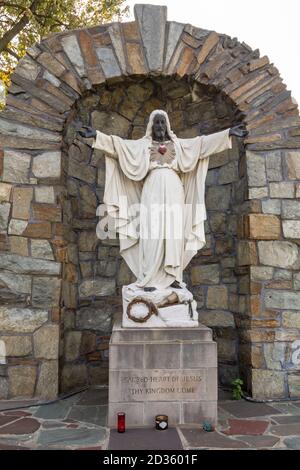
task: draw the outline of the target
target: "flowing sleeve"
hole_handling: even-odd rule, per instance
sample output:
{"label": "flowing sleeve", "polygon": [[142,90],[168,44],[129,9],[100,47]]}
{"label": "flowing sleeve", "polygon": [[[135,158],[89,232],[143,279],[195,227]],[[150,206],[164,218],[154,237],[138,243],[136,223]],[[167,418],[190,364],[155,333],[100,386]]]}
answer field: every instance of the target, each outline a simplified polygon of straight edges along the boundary
{"label": "flowing sleeve", "polygon": [[108,135],[97,130],[96,131],[96,136],[93,142],[92,147],[103,151],[107,154],[112,157],[117,158],[117,152],[115,147],[114,142],[113,136],[109,135]]}
{"label": "flowing sleeve", "polygon": [[232,140],[230,135],[229,137],[229,129],[223,131],[200,137],[201,141],[200,155],[199,158],[202,159],[225,150],[232,148]]}

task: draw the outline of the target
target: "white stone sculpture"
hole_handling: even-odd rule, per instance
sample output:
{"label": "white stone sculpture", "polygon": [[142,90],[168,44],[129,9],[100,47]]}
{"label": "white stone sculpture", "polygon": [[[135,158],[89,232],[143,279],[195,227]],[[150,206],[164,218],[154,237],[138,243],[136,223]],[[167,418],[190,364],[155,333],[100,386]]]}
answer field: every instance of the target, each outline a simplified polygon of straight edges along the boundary
{"label": "white stone sculpture", "polygon": [[85,137],[95,137],[92,146],[105,152],[106,168],[106,177],[104,199],[109,219],[114,221],[115,230],[119,233],[120,245],[120,253],[137,279],[134,283],[123,287],[123,327],[188,327],[198,326],[196,303],[182,279],[183,271],[193,257],[205,244],[204,222],[206,218],[205,199],[205,182],[210,155],[231,148],[231,135],[244,136],[246,132],[242,125],[206,136],[185,139],[177,138],[171,129],[167,112],[158,109],[151,113],[144,138],[136,140],[130,140],[96,131],[88,127],[83,128],[79,133]]}

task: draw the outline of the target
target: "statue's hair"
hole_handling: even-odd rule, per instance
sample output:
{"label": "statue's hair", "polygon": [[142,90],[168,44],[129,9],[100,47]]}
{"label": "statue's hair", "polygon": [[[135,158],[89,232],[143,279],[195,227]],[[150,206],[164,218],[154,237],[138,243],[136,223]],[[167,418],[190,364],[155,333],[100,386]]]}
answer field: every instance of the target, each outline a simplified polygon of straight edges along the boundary
{"label": "statue's hair", "polygon": [[147,125],[145,137],[153,139],[152,138],[152,130],[154,118],[157,114],[160,114],[164,116],[166,120],[167,128],[167,133],[170,139],[173,140],[177,137],[171,129],[170,123],[168,115],[165,111],[160,109],[155,109],[157,110],[152,111],[149,117],[149,120]]}

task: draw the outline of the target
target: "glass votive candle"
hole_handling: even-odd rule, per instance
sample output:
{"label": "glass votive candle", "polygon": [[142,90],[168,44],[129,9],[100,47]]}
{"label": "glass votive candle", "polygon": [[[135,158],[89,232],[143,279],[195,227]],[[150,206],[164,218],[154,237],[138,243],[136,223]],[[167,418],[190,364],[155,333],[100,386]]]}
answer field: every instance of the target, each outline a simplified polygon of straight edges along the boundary
{"label": "glass votive candle", "polygon": [[117,429],[119,433],[124,433],[125,431],[125,413],[123,412],[119,412],[117,415]]}
{"label": "glass votive candle", "polygon": [[164,430],[168,428],[168,416],[166,415],[157,415],[155,418],[156,429],[159,430]]}

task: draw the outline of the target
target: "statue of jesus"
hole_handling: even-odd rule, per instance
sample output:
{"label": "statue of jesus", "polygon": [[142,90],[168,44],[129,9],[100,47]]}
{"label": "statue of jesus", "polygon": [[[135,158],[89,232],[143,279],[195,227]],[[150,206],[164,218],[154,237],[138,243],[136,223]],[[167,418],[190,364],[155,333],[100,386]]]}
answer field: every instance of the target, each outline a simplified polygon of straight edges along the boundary
{"label": "statue of jesus", "polygon": [[[231,148],[231,136],[243,137],[248,134],[243,124],[209,135],[204,135],[186,139],[177,138],[171,128],[168,116],[164,110],[156,109],[150,115],[145,136],[136,140],[124,139],[114,135],[107,135],[100,131],[84,126],[78,133],[84,138],[93,138],[92,146],[105,152],[106,158],[106,177],[104,199],[109,217],[113,217],[120,236],[120,253],[136,277],[135,286],[144,291],[162,291],[171,287],[180,290],[184,285],[182,281],[183,271],[193,257],[205,244],[204,220],[206,219],[205,200],[205,181],[208,168],[209,156]],[[139,232],[129,212],[130,206],[140,203]],[[128,210],[123,205],[126,199]]]}

